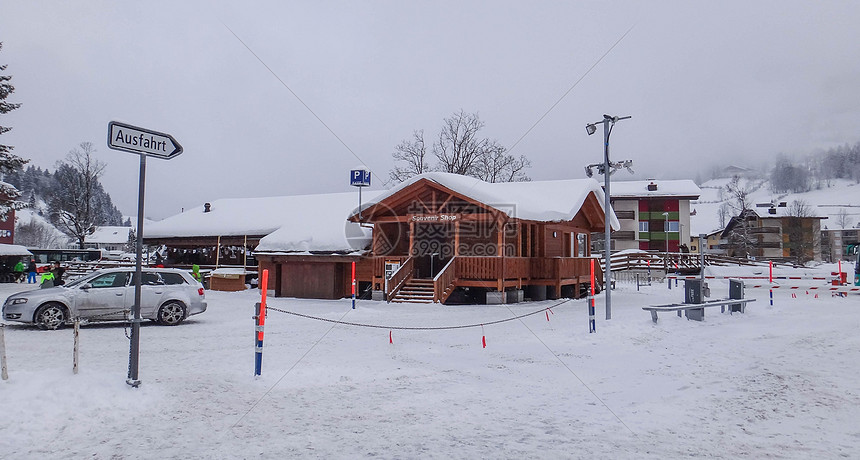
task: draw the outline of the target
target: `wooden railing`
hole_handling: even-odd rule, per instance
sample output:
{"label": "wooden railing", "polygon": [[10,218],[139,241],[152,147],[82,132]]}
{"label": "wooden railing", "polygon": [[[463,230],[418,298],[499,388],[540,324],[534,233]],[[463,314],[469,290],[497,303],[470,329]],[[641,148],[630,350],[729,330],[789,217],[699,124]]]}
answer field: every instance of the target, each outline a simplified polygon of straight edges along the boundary
{"label": "wooden railing", "polygon": [[408,257],[388,281],[386,288],[386,299],[390,302],[393,297],[402,287],[407,282],[412,278],[414,270],[414,261],[412,257]]}
{"label": "wooden railing", "polygon": [[441,303],[445,301],[450,293],[448,289],[452,287],[457,277],[456,267],[457,265],[456,261],[457,257],[455,255],[436,276],[434,279],[434,302]]}
{"label": "wooden railing", "polygon": [[[699,269],[701,264],[700,254],[696,253],[637,252],[633,253],[612,254],[610,264],[612,272],[630,270],[645,270],[649,268],[653,270],[663,270],[676,271],[676,265],[678,269]],[[735,258],[722,255],[705,253],[705,265],[717,265],[721,266],[728,265],[767,266],[767,261],[754,261],[741,258]],[[602,268],[604,263],[602,259],[600,263]]]}
{"label": "wooden railing", "polygon": [[[562,258],[496,257],[461,257],[456,258],[456,269],[457,279],[481,280],[504,279],[568,279],[589,274],[590,258]],[[504,267],[504,276],[502,276],[502,267]]]}

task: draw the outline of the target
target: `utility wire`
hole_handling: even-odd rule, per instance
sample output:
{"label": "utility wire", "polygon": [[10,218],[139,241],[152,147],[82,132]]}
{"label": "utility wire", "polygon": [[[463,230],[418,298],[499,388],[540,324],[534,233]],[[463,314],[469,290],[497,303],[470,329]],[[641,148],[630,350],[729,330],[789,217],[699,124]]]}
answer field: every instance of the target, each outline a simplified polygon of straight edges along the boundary
{"label": "utility wire", "polygon": [[[224,26],[277,80],[330,132],[353,156],[370,170],[370,166],[355,153],[345,142],[341,137],[337,135],[333,129],[319,116],[315,113],[307,103],[282,80],[238,35],[225,23],[221,21]],[[371,171],[375,176],[377,174],[371,170]]]}
{"label": "utility wire", "polygon": [[[537,340],[573,375],[616,419],[632,434],[636,435],[610,407],[572,370],[537,334],[521,319],[518,319],[528,331],[532,333]],[[505,305],[510,310],[506,303]]]}
{"label": "utility wire", "polygon": [[582,75],[579,79],[575,81],[561,97],[551,106],[546,111],[510,148],[508,152],[513,151],[516,146],[568,95],[609,53],[632,31],[636,24],[634,24]]}
{"label": "utility wire", "polygon": [[[231,427],[231,429],[236,427],[251,411],[253,411],[266,396],[300,363],[338,324],[338,322],[334,322],[330,328],[282,375],[276,382],[269,387],[266,391]],[[348,310],[341,316],[340,320],[341,320],[352,310]]]}

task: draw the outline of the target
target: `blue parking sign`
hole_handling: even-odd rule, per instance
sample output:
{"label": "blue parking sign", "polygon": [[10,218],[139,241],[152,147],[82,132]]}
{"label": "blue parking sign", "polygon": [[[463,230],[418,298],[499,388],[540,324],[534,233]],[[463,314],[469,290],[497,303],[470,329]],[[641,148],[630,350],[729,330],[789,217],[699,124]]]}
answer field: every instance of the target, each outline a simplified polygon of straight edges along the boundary
{"label": "blue parking sign", "polygon": [[351,170],[350,179],[350,185],[359,187],[370,186],[371,184],[371,172],[366,170]]}

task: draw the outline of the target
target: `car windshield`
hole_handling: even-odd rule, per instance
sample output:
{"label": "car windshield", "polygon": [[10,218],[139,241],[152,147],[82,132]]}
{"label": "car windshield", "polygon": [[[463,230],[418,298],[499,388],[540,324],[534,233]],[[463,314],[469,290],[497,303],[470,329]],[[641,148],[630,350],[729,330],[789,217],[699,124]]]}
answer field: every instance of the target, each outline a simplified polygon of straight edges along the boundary
{"label": "car windshield", "polygon": [[78,286],[84,283],[88,283],[92,281],[96,277],[100,275],[101,273],[96,272],[76,279],[72,281],[65,283],[62,287],[70,288]]}

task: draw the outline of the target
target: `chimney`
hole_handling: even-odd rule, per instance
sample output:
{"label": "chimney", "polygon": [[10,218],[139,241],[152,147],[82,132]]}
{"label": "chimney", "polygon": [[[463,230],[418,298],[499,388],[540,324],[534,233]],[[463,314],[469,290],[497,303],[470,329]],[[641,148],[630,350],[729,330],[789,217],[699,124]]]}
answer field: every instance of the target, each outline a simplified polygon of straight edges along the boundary
{"label": "chimney", "polygon": [[211,204],[207,202],[207,203],[204,204],[204,213],[207,213],[211,211]]}
{"label": "chimney", "polygon": [[657,189],[657,184],[653,182],[650,182],[647,187],[648,191],[656,191]]}

